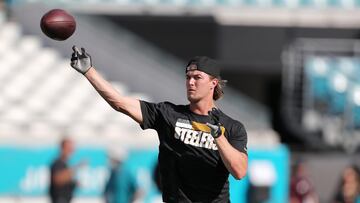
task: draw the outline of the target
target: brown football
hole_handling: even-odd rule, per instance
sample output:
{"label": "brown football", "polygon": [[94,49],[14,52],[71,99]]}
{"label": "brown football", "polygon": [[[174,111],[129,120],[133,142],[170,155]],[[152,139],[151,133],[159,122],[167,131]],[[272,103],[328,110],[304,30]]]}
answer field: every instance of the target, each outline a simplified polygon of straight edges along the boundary
{"label": "brown football", "polygon": [[76,22],[74,18],[74,17],[64,10],[60,9],[53,9],[44,14],[42,18],[41,17],[40,25],[41,29],[44,34],[52,39],[56,40],[61,41],[68,39],[74,32],[76,28]]}

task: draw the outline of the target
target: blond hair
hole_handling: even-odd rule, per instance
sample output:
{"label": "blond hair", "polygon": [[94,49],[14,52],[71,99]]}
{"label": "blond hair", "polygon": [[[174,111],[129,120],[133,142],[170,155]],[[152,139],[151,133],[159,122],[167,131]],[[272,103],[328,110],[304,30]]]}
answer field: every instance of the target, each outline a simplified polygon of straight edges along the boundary
{"label": "blond hair", "polygon": [[217,101],[218,99],[222,98],[224,94],[223,89],[226,86],[227,80],[223,80],[219,77],[210,76],[211,79],[216,79],[214,78],[218,79],[218,83],[215,87],[213,95],[213,100]]}

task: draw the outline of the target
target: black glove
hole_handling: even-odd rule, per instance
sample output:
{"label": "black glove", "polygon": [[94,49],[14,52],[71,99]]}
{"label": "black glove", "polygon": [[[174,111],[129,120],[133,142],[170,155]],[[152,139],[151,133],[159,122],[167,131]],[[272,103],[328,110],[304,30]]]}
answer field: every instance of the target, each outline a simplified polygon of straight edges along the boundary
{"label": "black glove", "polygon": [[85,74],[92,66],[91,56],[87,53],[86,53],[84,48],[81,48],[81,53],[78,48],[75,45],[72,47],[73,51],[70,64],[74,69],[83,74]]}
{"label": "black glove", "polygon": [[221,123],[219,122],[220,112],[217,108],[212,108],[212,110],[208,112],[209,115],[211,119],[213,124],[210,123],[206,123],[207,126],[211,129],[210,134],[215,138],[217,138],[221,136],[222,135],[221,128]]}

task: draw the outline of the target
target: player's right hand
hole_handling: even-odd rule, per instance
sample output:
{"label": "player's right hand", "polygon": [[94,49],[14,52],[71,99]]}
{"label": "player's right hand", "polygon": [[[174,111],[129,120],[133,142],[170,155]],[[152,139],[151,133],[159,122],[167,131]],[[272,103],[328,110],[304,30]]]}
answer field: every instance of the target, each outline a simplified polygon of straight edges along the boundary
{"label": "player's right hand", "polygon": [[73,52],[71,58],[71,62],[70,64],[74,69],[83,74],[85,74],[92,66],[91,56],[87,53],[86,52],[84,48],[81,48],[81,52],[75,45],[72,48]]}

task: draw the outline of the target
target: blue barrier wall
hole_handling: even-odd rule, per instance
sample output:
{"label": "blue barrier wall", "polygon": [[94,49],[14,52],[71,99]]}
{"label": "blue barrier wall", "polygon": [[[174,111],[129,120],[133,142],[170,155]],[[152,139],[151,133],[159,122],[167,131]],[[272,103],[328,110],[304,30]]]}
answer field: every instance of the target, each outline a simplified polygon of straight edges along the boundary
{"label": "blue barrier wall", "polygon": [[[49,179],[49,166],[58,153],[58,149],[56,147],[44,148],[28,148],[13,146],[1,146],[0,149],[0,195],[13,196],[41,196],[47,194]],[[108,176],[107,161],[106,151],[104,149],[88,148],[81,148],[76,151],[70,161],[69,165],[72,165],[84,160],[89,164],[85,167],[81,168],[78,172],[77,177],[81,185],[80,189],[76,193],[77,195],[94,196],[99,196],[102,192],[101,187],[102,189]]]}
{"label": "blue barrier wall", "polygon": [[[290,163],[290,156],[288,148],[283,145],[279,145],[278,147],[269,149],[249,149],[249,167],[247,176],[243,180],[239,181],[236,180],[232,177],[230,177],[230,187],[231,201],[239,203],[247,203],[247,193],[249,186],[249,176],[252,171],[250,170],[252,165],[260,162],[265,163],[269,166],[273,168],[274,176],[274,184],[270,188],[270,199],[266,202],[271,203],[288,203],[288,192],[290,177],[290,173],[289,169]],[[263,168],[262,171],[267,169]]]}
{"label": "blue barrier wall", "polygon": [[[59,151],[56,147],[32,148],[27,148],[16,146],[0,146],[0,196],[43,196],[47,194],[49,179],[49,172],[48,167]],[[129,188],[140,188],[145,192],[143,202],[150,202],[152,198],[160,195],[152,179],[153,171],[157,158],[157,150],[138,150],[129,152],[128,158],[121,167],[121,173],[119,177],[119,181],[122,186],[117,195],[121,202],[126,202],[129,197]],[[102,148],[78,148],[74,154],[70,161],[70,166],[84,160],[89,164],[78,171],[77,176],[80,186],[76,192],[76,196],[100,197],[103,193],[104,187],[109,176],[109,164],[106,150]],[[267,163],[267,165],[274,169],[275,182],[271,187],[270,198],[267,202],[286,203],[288,199],[289,169],[289,153],[286,147],[281,145],[273,149],[249,149],[249,168],[256,163]],[[230,176],[230,192],[232,202],[242,203],[246,203],[246,195],[249,183],[249,176],[238,182]]]}

